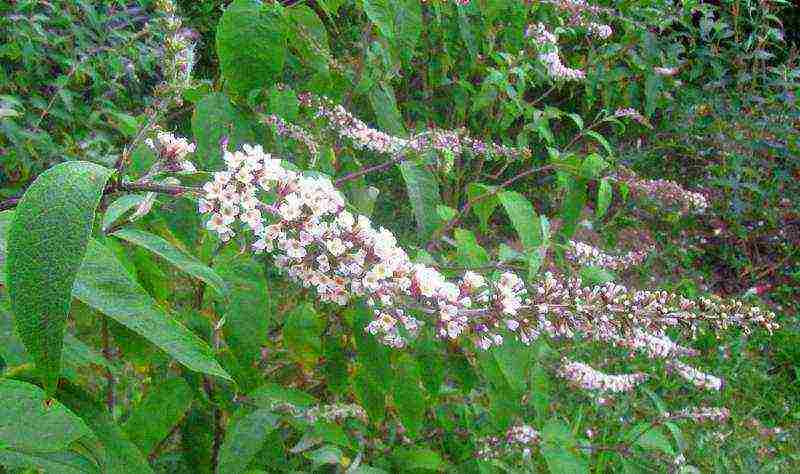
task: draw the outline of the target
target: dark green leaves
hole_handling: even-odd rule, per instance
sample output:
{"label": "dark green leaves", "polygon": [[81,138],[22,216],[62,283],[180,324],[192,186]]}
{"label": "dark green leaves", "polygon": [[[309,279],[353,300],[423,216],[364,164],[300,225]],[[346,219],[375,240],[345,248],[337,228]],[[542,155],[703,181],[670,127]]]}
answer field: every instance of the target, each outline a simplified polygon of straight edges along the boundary
{"label": "dark green leaves", "polygon": [[376,25],[383,36],[388,39],[393,39],[394,35],[394,8],[392,4],[389,0],[363,0],[364,10],[370,21]]}
{"label": "dark green leaves", "polygon": [[547,422],[542,431],[542,441],[541,452],[544,457],[551,472],[573,474],[590,472],[587,458],[578,452],[577,441],[567,425],[557,419],[552,419]]}
{"label": "dark green leaves", "polygon": [[287,37],[285,24],[278,12],[256,0],[236,0],[226,10],[217,26],[216,41],[221,73],[232,93],[237,96],[244,98],[255,88],[268,88],[279,79],[285,62]]}
{"label": "dark green leaves", "polygon": [[55,166],[39,176],[28,189],[17,207],[9,231],[7,248],[8,289],[19,335],[41,372],[45,389],[49,394],[55,391],[60,371],[64,328],[71,301],[71,293],[76,274],[81,264],[91,232],[95,211],[106,183],[112,173],[110,169],[87,162],[68,162]]}
{"label": "dark green leaves", "polygon": [[84,436],[91,432],[82,420],[58,402],[47,399],[46,394],[38,387],[24,382],[0,378],[0,447],[25,452],[52,452],[66,449],[71,443]]}
{"label": "dark green leaves", "polygon": [[128,273],[110,250],[93,239],[89,244],[85,260],[79,272],[74,288],[74,295],[88,305],[108,316],[145,338],[173,357],[189,369],[229,379],[228,375],[216,361],[210,347],[197,336],[166,313]]}
{"label": "dark green leaves", "polygon": [[190,408],[193,398],[193,391],[182,378],[173,378],[161,382],[151,388],[149,393],[135,409],[123,427],[131,441],[138,446],[143,453],[150,454],[162,440],[169,434],[171,430],[183,417]]}
{"label": "dark green leaves", "polygon": [[227,292],[226,284],[216,272],[192,256],[174,247],[171,243],[159,236],[136,229],[121,229],[112,235],[144,248],[163,258],[188,274],[203,281],[223,295]]}

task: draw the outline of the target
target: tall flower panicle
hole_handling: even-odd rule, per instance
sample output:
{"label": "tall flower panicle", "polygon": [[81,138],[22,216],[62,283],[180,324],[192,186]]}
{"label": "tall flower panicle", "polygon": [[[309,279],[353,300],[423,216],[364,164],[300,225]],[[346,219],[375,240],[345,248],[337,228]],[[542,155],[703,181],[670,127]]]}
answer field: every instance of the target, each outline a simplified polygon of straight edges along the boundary
{"label": "tall flower panicle", "polygon": [[375,316],[365,329],[389,346],[400,348],[417,335],[423,324],[431,324],[437,336],[448,341],[468,337],[482,350],[504,343],[505,337],[514,337],[528,345],[541,336],[564,338],[579,336],[670,361],[693,352],[672,342],[665,332],[670,328],[695,329],[702,323],[716,328],[762,326],[772,330],[774,315],[756,308],[714,297],[693,301],[668,292],[634,290],[612,283],[587,287],[577,278],[567,279],[548,274],[529,287],[514,273],[506,272],[491,278],[469,271],[457,280],[449,280],[435,268],[412,262],[391,231],[373,226],[369,218],[348,212],[341,194],[326,176],[307,176],[287,168],[260,147],[244,145],[241,151],[224,153],[227,170],[215,173],[214,179],[204,185],[205,196],[200,200],[199,212],[211,215],[206,226],[225,241],[242,232],[254,252],[270,252],[276,265],[298,283],[315,289],[321,301],[344,305],[356,297],[366,299]]}
{"label": "tall flower panicle", "polygon": [[668,209],[677,209],[682,212],[700,214],[706,211],[709,205],[707,198],[700,193],[687,190],[675,182],[661,179],[655,180],[643,179],[631,170],[620,165],[614,177],[619,182],[626,184],[634,195],[648,198]]}
{"label": "tall flower panicle", "polygon": [[527,148],[518,148],[482,141],[469,136],[464,129],[452,131],[436,129],[427,130],[408,139],[391,135],[371,127],[346,110],[343,106],[335,104],[325,97],[320,97],[307,93],[298,96],[302,105],[313,110],[317,117],[324,119],[331,130],[340,137],[350,141],[358,148],[380,154],[389,155],[394,158],[400,158],[409,153],[423,154],[427,152],[446,153],[458,156],[467,153],[478,156],[502,157],[508,159],[530,158],[531,154]]}
{"label": "tall flower panicle", "polygon": [[303,144],[308,149],[309,153],[313,156],[317,155],[319,147],[314,139],[307,130],[297,125],[288,122],[279,116],[273,114],[265,117],[263,121],[265,124],[273,126],[277,134],[283,137],[290,138]]}
{"label": "tall flower panicle", "polygon": [[565,257],[569,260],[579,265],[586,266],[595,266],[611,270],[622,271],[641,264],[646,258],[649,252],[652,248],[633,250],[624,255],[618,256],[608,254],[597,248],[586,243],[570,240],[565,253]]}
{"label": "tall flower panicle", "polygon": [[558,375],[583,389],[596,391],[616,393],[632,391],[639,384],[647,379],[647,375],[643,373],[638,373],[618,375],[612,375],[601,372],[591,367],[584,363],[562,359],[562,365],[558,371]]}

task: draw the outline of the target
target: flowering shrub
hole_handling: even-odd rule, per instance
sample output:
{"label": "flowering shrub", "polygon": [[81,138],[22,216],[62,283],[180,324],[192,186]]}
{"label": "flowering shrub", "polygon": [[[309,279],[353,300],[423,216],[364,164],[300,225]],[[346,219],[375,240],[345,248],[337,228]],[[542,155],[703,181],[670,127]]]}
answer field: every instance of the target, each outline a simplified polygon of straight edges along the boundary
{"label": "flowering shrub", "polygon": [[[669,179],[644,177],[627,165],[616,150],[658,126],[666,98],[680,89],[676,49],[663,17],[690,18],[694,10],[665,4],[654,19],[650,8],[620,2],[612,8],[576,0],[545,2],[321,2],[312,7],[235,0],[221,13],[215,38],[219,69],[212,78],[196,78],[195,59],[209,54],[170,1],[156,1],[165,36],[160,81],[129,138],[109,160],[62,162],[39,175],[22,194],[0,203],[0,397],[0,467],[51,472],[483,472],[588,472],[594,470],[693,470],[717,468],[708,451],[724,452],[725,432],[758,420],[738,405],[746,379],[722,361],[741,356],[750,338],[766,341],[784,329],[785,319],[752,298],[680,291],[666,274],[646,280],[635,276],[663,254],[668,233],[615,246],[600,233],[628,219],[658,231],[673,223],[710,218],[716,196]],[[610,68],[625,69],[625,48],[643,61],[637,74],[600,79]],[[625,96],[616,95],[614,79],[629,81]]]}

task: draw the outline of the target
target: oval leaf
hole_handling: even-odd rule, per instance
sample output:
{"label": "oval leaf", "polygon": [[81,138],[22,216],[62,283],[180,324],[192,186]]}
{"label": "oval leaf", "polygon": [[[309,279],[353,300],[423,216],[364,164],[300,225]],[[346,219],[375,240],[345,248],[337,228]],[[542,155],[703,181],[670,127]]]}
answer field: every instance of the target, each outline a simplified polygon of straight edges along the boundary
{"label": "oval leaf", "polygon": [[55,391],[61,367],[64,327],[71,303],[71,294],[76,275],[83,259],[91,232],[95,212],[112,170],[92,163],[77,161],[56,165],[40,175],[28,189],[19,203],[9,230],[7,255],[8,289],[19,335],[41,372],[45,390],[51,394]]}

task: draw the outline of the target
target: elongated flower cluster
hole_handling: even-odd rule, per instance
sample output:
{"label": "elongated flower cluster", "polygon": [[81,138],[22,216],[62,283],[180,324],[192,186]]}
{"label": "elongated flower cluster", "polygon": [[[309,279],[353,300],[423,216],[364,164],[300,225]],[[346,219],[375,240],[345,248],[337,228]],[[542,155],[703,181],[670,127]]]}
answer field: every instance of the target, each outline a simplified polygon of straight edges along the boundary
{"label": "elongated flower cluster", "polygon": [[668,367],[679,375],[684,379],[693,384],[698,388],[718,391],[722,390],[724,383],[723,379],[705,373],[695,368],[677,360],[669,361]]}
{"label": "elongated flower cluster", "polygon": [[526,31],[526,36],[532,39],[541,51],[537,57],[544,65],[549,75],[553,78],[559,80],[580,80],[585,78],[585,74],[582,70],[570,68],[564,65],[561,59],[557,42],[557,37],[552,33],[541,23],[529,25]]}
{"label": "elongated flower cluster", "polygon": [[343,106],[335,104],[325,97],[318,97],[311,94],[301,94],[299,98],[301,104],[313,110],[317,117],[324,119],[332,131],[340,137],[352,142],[357,148],[391,156],[395,158],[411,153],[420,154],[428,152],[451,154],[457,156],[467,153],[477,156],[502,157],[508,159],[530,158],[530,150],[523,148],[515,148],[493,143],[488,143],[468,136],[465,130],[452,131],[433,129],[420,133],[408,139],[394,136],[379,130],[372,128],[346,110]]}
{"label": "elongated flower cluster", "polygon": [[532,450],[540,444],[541,440],[541,434],[530,425],[523,424],[510,427],[503,436],[496,436],[486,437],[478,441],[479,449],[475,456],[480,459],[490,459],[497,458],[515,452],[519,452],[523,457],[527,458],[531,456]]}
{"label": "elongated flower cluster", "polygon": [[719,423],[725,422],[730,416],[730,411],[724,407],[688,407],[674,413],[663,413],[663,418],[667,420],[689,420],[697,422],[713,421]]}
{"label": "elongated flower cluster", "polygon": [[177,91],[187,87],[191,81],[191,75],[195,60],[195,43],[196,33],[189,29],[182,27],[182,19],[176,15],[176,6],[172,0],[157,0],[154,7],[164,14],[163,23],[168,33],[165,39],[164,57],[162,61],[162,67],[168,84]]}
{"label": "elongated flower cluster", "polygon": [[584,363],[571,361],[566,358],[562,360],[562,365],[558,371],[558,375],[585,390],[618,393],[631,391],[638,385],[647,379],[647,375],[643,373],[638,373],[618,375],[612,375],[601,372],[591,367]]}
{"label": "elongated flower cluster", "polygon": [[[212,215],[206,226],[226,241],[242,231],[255,252],[271,252],[275,264],[298,283],[315,289],[321,300],[344,305],[355,297],[364,297],[375,313],[366,329],[387,345],[400,348],[418,333],[423,322],[432,324],[438,337],[448,340],[469,336],[482,350],[501,344],[509,333],[528,345],[542,335],[561,338],[580,336],[668,360],[694,354],[691,350],[673,343],[664,331],[677,326],[693,329],[704,323],[720,329],[738,325],[749,332],[749,325],[760,325],[772,330],[774,315],[736,302],[707,297],[694,301],[663,291],[635,291],[613,283],[586,288],[578,278],[564,279],[548,274],[529,289],[517,275],[507,272],[492,280],[473,272],[466,272],[460,280],[450,282],[437,269],[412,262],[388,229],[374,227],[367,217],[347,212],[344,199],[326,176],[306,176],[288,169],[258,146],[244,146],[243,150],[223,155],[228,170],[216,173],[213,180],[204,186],[205,196],[200,200],[199,211]],[[701,377],[678,364],[679,375]],[[702,379],[708,385],[714,385],[710,376]],[[587,385],[591,377],[582,378]],[[425,321],[416,318],[422,313]]]}
{"label": "elongated flower cluster", "polygon": [[358,405],[352,404],[343,404],[317,405],[309,407],[299,407],[293,404],[286,402],[278,402],[271,404],[270,409],[279,413],[283,413],[308,423],[315,423],[319,421],[323,421],[331,423],[345,420],[351,418],[358,419],[363,421],[367,421],[367,415],[363,408]]}
{"label": "elongated flower cluster", "polygon": [[277,134],[283,137],[292,139],[301,143],[308,149],[309,153],[313,156],[317,155],[319,147],[314,139],[306,129],[286,121],[274,114],[265,117],[263,120],[265,124],[273,126]]}
{"label": "elongated flower cluster", "polygon": [[631,251],[624,255],[618,256],[608,254],[597,248],[586,243],[570,240],[565,253],[565,257],[569,260],[579,265],[586,266],[594,266],[617,271],[622,271],[641,264],[646,258],[649,252],[652,248],[636,250]]}
{"label": "elongated flower cluster", "polygon": [[170,172],[189,173],[193,173],[197,171],[192,161],[187,159],[187,155],[195,152],[196,146],[192,143],[182,137],[177,137],[171,133],[162,131],[157,133],[155,140],[151,139],[146,139],[145,144],[154,151],[161,160],[161,165]]}
{"label": "elongated flower cluster", "polygon": [[688,191],[675,182],[661,179],[657,180],[649,180],[641,178],[628,168],[620,166],[614,177],[619,182],[626,184],[634,195],[648,198],[668,209],[677,209],[685,213],[694,213],[699,214],[704,212],[710,204],[704,195],[696,192]]}

